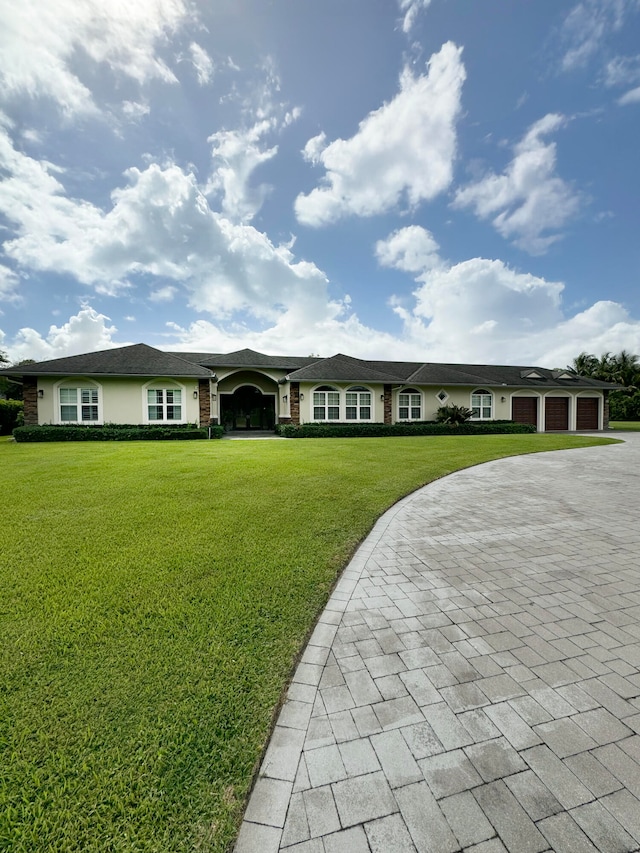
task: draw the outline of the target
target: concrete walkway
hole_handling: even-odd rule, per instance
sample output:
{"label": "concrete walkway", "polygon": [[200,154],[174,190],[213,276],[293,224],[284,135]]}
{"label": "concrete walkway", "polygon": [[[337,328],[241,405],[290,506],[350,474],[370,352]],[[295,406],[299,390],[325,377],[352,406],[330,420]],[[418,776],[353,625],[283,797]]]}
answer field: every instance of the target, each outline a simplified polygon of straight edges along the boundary
{"label": "concrete walkway", "polygon": [[427,853],[543,853],[570,853],[639,851],[640,839],[640,434],[623,434],[625,444],[505,459],[462,471],[427,486],[400,502],[380,519],[343,574],[313,634],[295,674],[250,799],[235,849],[236,853]]}

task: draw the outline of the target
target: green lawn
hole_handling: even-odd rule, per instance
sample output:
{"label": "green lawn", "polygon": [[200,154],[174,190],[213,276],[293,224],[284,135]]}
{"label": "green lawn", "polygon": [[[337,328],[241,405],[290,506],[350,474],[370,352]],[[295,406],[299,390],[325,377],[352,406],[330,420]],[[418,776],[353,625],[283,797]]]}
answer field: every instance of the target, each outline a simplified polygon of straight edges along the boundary
{"label": "green lawn", "polygon": [[640,421],[612,421],[609,425],[611,429],[615,430],[626,431],[640,431]]}
{"label": "green lawn", "polygon": [[385,508],[420,485],[464,466],[519,453],[606,443],[608,439],[553,435],[239,442],[152,442],[30,445],[0,441],[3,542],[0,565],[0,849],[20,853],[91,851],[225,851],[234,838],[251,778],[292,665],[342,566]]}

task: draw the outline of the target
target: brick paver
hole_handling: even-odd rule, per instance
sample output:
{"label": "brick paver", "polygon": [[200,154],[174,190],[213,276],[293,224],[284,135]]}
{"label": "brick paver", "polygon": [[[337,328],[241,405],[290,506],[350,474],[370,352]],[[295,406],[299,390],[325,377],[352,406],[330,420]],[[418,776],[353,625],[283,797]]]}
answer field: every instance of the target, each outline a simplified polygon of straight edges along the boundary
{"label": "brick paver", "polygon": [[640,851],[640,435],[628,434],[624,444],[501,460],[451,475],[407,497],[382,517],[343,573],[296,670],[250,798],[235,853],[377,853],[472,853],[546,853],[550,851]]}

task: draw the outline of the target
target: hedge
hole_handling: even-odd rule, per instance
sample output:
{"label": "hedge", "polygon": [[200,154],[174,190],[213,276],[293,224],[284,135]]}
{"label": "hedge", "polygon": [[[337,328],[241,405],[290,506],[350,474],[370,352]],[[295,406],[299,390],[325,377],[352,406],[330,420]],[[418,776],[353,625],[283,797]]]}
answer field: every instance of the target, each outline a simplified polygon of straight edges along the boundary
{"label": "hedge", "polygon": [[[17,427],[12,431],[17,442],[85,441],[121,441],[144,440],[200,440],[209,438],[209,429],[197,427],[193,425],[141,425],[110,424],[102,426],[59,425],[46,425]],[[220,425],[210,427],[211,438],[222,438],[223,429]]]}
{"label": "hedge", "polygon": [[23,402],[18,400],[10,400],[0,399],[0,435],[9,435],[16,426],[23,411]]}
{"label": "hedge", "polygon": [[471,435],[494,434],[528,434],[537,432],[535,425],[515,423],[510,421],[493,421],[482,423],[464,423],[458,426],[429,422],[388,424],[378,423],[366,423],[304,424],[300,425],[284,424],[276,426],[276,430],[282,437],[293,438],[373,437],[432,435]]}

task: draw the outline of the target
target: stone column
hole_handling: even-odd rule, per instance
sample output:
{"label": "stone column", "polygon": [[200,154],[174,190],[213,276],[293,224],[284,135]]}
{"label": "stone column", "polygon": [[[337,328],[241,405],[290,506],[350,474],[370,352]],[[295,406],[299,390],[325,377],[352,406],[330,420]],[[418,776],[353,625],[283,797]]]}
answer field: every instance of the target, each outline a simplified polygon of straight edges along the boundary
{"label": "stone column", "polygon": [[292,382],[290,385],[290,423],[298,425],[300,424],[300,385],[296,382]]}
{"label": "stone column", "polygon": [[609,390],[603,390],[603,430],[607,430],[609,427],[610,411],[609,394]]}
{"label": "stone column", "polygon": [[37,384],[37,378],[24,376],[23,381],[24,426],[34,426],[38,425],[38,407]]}
{"label": "stone column", "polygon": [[199,411],[199,427],[208,427],[210,424],[211,406],[210,387],[209,379],[198,379]]}
{"label": "stone column", "polygon": [[392,386],[389,384],[384,384],[384,424],[393,424],[392,399]]}

